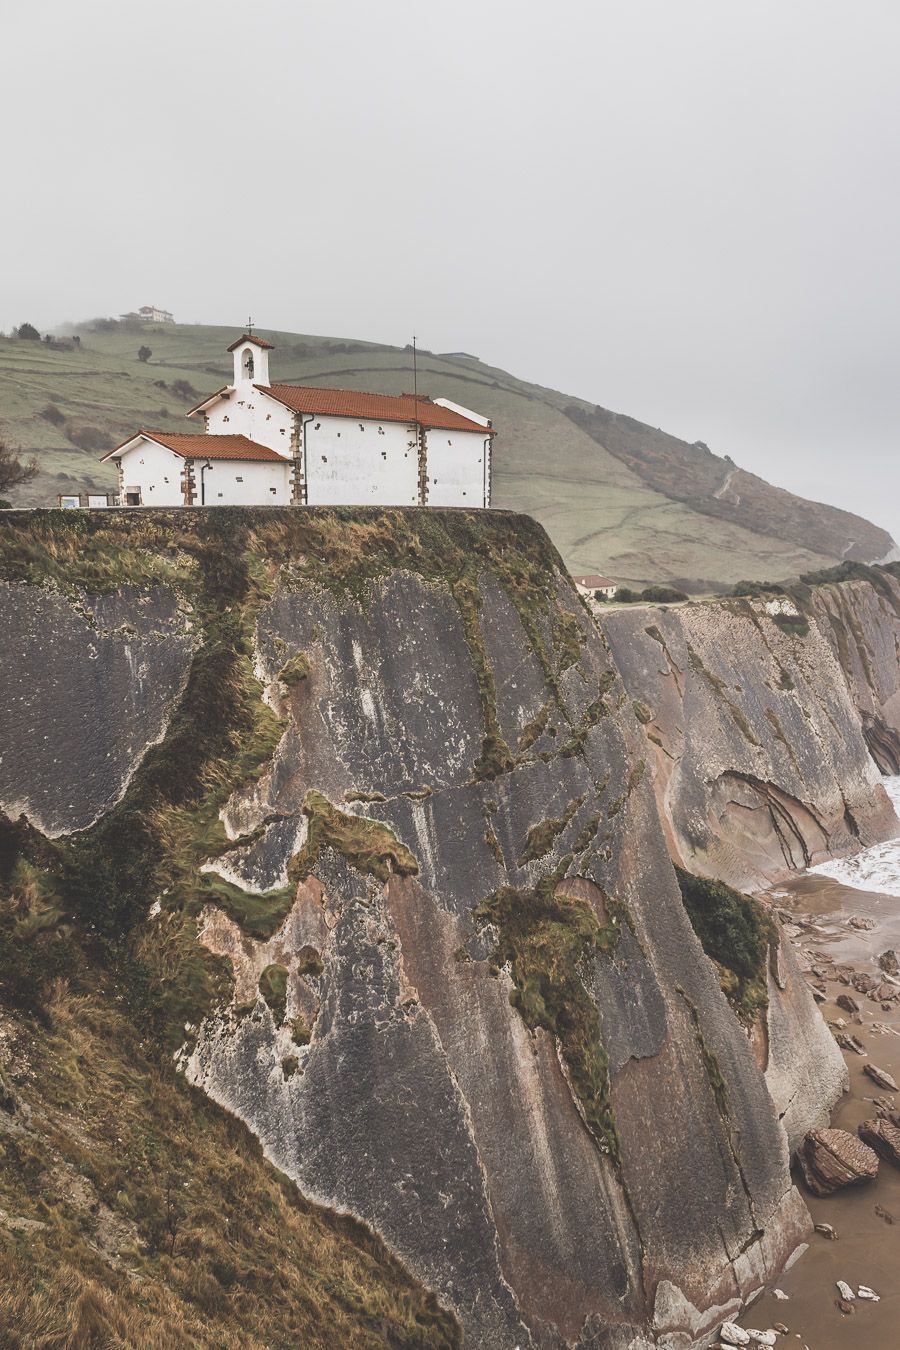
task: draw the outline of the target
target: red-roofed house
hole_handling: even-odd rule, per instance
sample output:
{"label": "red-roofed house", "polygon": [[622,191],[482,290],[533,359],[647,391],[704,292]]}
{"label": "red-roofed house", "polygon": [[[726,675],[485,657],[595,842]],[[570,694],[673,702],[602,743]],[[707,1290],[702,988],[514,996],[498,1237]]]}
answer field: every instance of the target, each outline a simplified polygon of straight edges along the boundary
{"label": "red-roofed house", "polygon": [[488,419],[448,400],[270,383],[267,362],[272,344],[254,334],[245,334],[229,347],[234,359],[234,380],[188,411],[188,417],[204,423],[204,431],[185,435],[143,430],[103,457],[119,466],[122,505],[272,504],[317,505],[352,504],[465,506],[484,507],[490,505],[492,428]]}
{"label": "red-roofed house", "polygon": [[606,599],[613,599],[618,588],[618,583],[607,577],[597,574],[573,575],[573,581],[581,594],[590,597],[595,597],[601,595]]}

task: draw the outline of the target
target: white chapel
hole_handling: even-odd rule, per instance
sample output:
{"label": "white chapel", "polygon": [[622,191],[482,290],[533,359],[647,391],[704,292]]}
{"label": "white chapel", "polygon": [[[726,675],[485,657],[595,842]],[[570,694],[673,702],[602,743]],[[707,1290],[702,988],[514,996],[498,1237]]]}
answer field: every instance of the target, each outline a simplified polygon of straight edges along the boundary
{"label": "white chapel", "polygon": [[233,381],[188,411],[187,417],[203,425],[188,433],[142,430],[102,458],[118,465],[120,503],[126,506],[379,504],[488,507],[491,495],[491,448],[494,431],[489,420],[450,401],[406,394],[399,396],[269,382],[268,360],[272,344],[249,332],[230,346],[234,364]]}

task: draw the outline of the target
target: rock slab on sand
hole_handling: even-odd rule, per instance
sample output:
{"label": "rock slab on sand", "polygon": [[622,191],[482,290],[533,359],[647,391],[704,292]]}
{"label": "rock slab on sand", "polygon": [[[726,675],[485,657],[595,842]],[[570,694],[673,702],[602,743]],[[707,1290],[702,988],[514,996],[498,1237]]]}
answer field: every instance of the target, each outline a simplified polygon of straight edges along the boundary
{"label": "rock slab on sand", "polygon": [[858,1130],[859,1138],[880,1156],[900,1167],[900,1128],[887,1119],[879,1118],[872,1118],[860,1124]]}
{"label": "rock slab on sand", "polygon": [[817,1196],[827,1196],[847,1186],[864,1184],[876,1177],[878,1169],[878,1157],[871,1147],[845,1130],[826,1128],[808,1132],[797,1152],[797,1160],[807,1187]]}

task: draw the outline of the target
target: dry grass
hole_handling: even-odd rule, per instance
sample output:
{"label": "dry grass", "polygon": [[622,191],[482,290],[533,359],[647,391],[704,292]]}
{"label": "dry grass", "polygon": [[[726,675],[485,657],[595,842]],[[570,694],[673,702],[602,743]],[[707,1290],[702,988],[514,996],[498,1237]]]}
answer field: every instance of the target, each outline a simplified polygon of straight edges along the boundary
{"label": "dry grass", "polygon": [[0,1107],[0,1342],[5,1350],[97,1350],[113,1347],[236,1350],[279,1347],[391,1346],[440,1350],[460,1344],[455,1325],[363,1226],[331,1215],[303,1201],[289,1182],[267,1163],[248,1131],[190,1088],[145,1048],[133,1026],[120,1010],[114,986],[80,990],[57,978],[49,989],[46,1026],[0,1014],[3,1050],[0,1071],[15,1103],[12,1113]]}

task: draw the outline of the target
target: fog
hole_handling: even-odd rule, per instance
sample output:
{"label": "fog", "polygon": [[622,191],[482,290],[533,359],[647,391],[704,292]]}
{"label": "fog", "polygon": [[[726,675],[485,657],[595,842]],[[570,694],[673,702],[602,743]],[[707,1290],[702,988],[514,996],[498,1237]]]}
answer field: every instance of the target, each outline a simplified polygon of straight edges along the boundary
{"label": "fog", "polygon": [[39,5],[2,8],[0,62],[5,113],[0,328],[29,321],[41,327],[150,304],[168,307],[179,320],[240,325],[250,312],[260,326],[404,344],[414,331],[429,349],[466,349],[497,365],[708,444],[784,487],[864,513],[900,537],[898,456],[900,318],[898,153],[900,10],[886,0],[755,0],[627,0],[530,6],[486,0],[431,1],[162,0],[140,7],[102,0],[45,0]]}

